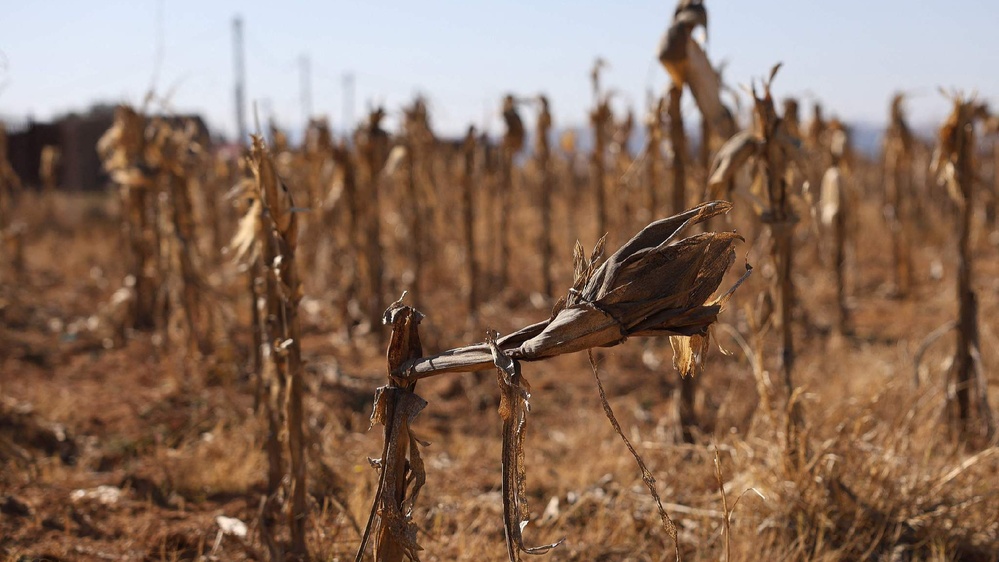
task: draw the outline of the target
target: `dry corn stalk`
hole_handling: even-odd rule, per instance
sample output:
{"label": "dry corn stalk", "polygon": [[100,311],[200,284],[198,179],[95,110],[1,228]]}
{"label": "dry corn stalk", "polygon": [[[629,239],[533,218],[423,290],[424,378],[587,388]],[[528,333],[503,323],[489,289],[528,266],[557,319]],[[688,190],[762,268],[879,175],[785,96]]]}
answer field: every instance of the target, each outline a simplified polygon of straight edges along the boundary
{"label": "dry corn stalk", "polygon": [[[669,90],[667,108],[670,127],[670,136],[673,154],[672,165],[672,200],[671,211],[675,213],[686,207],[686,163],[688,152],[686,135],[681,108],[683,85],[675,83]],[[679,390],[676,399],[680,435],[683,441],[689,443],[693,442],[692,428],[697,425],[695,405],[697,381],[694,377],[683,377],[680,382]]]}
{"label": "dry corn stalk", "polygon": [[122,234],[128,248],[129,261],[128,278],[135,281],[124,285],[133,284],[136,296],[133,312],[129,316],[129,327],[136,329],[151,329],[157,325],[156,312],[157,289],[159,282],[158,262],[156,258],[156,232],[150,194],[153,187],[148,165],[144,162],[145,143],[145,119],[130,107],[122,105],[116,108],[113,126],[98,140],[97,151],[101,156],[104,168],[118,185],[122,203]]}
{"label": "dry corn stalk", "polygon": [[813,106],[813,114],[806,133],[805,139],[809,148],[815,151],[820,151],[825,144],[826,134],[826,122],[823,116],[823,110],[821,104],[816,102]]}
{"label": "dry corn stalk", "polygon": [[344,201],[344,239],[341,243],[341,250],[331,257],[331,264],[339,261],[344,272],[345,281],[342,286],[343,297],[340,301],[342,323],[348,338],[350,334],[350,299],[363,294],[360,286],[366,270],[363,266],[365,251],[367,247],[367,232],[364,230],[359,207],[357,162],[354,154],[350,150],[345,141],[341,140],[333,147],[332,157],[335,168],[331,197],[335,192],[340,200]]}
{"label": "dry corn stalk", "polygon": [[15,192],[22,190],[22,182],[8,160],[8,141],[5,126],[0,122],[0,232],[8,227],[9,215],[11,208],[12,199]]}
{"label": "dry corn stalk", "polygon": [[384,312],[383,323],[393,326],[387,352],[387,369],[390,374],[388,384],[376,392],[371,419],[372,426],[376,422],[384,425],[384,446],[381,458],[371,462],[379,471],[379,480],[369,517],[354,561],[361,562],[371,532],[375,534],[374,557],[377,562],[400,562],[405,558],[418,561],[418,552],[421,548],[416,541],[416,527],[411,520],[413,506],[426,478],[419,446],[424,445],[412,432],[410,425],[427,403],[414,392],[416,383],[390,376],[405,362],[421,356],[422,350],[418,327],[423,315],[414,309],[403,305],[401,299],[394,303]]}
{"label": "dry corn stalk", "polygon": [[473,190],[477,145],[475,128],[470,125],[462,145],[463,165],[461,179],[463,210],[464,237],[466,253],[466,265],[468,288],[468,307],[470,315],[475,315],[478,307],[478,268],[475,235],[475,200]]}
{"label": "dry corn stalk", "polygon": [[597,214],[597,238],[602,237],[607,233],[608,217],[606,186],[606,151],[610,127],[613,121],[613,116],[610,106],[610,93],[601,92],[600,81],[600,71],[607,63],[599,57],[595,62],[591,72],[591,80],[594,93],[595,105],[590,114],[590,123],[593,129],[594,146],[590,161],[591,165],[591,179],[596,200]]}
{"label": "dry corn stalk", "polygon": [[15,275],[20,275],[24,267],[24,254],[23,249],[24,235],[23,228],[15,228],[10,225],[10,215],[14,192],[22,189],[21,181],[8,160],[8,144],[5,126],[0,122],[0,256],[7,255],[3,260],[11,264]]}
{"label": "dry corn stalk", "polygon": [[[578,243],[574,251],[575,282],[568,295],[557,300],[550,318],[498,339],[497,344],[515,360],[532,361],[593,348],[613,346],[632,336],[673,335],[697,339],[716,318],[721,306],[706,301],[722,279],[713,276],[723,274],[734,258],[733,244],[741,238],[736,233],[706,233],[679,240],[679,234],[684,228],[728,211],[732,207],[728,202],[715,201],[650,224],[601,265],[596,265],[604,244],[600,242],[588,261]],[[452,350],[403,364],[394,375],[417,379],[446,372],[468,372],[487,368],[493,364],[488,346],[481,344]]]}
{"label": "dry corn stalk", "polygon": [[523,148],[525,140],[525,129],[517,108],[518,101],[512,94],[508,94],[503,98],[502,109],[502,116],[506,128],[502,142],[500,167],[501,179],[498,188],[498,196],[495,208],[499,214],[497,224],[499,240],[499,253],[497,262],[499,287],[505,289],[509,281],[507,269],[504,265],[510,262],[511,240],[510,216],[513,212],[514,200],[513,194],[514,186],[514,158]]}
{"label": "dry corn stalk", "polygon": [[731,209],[730,203],[715,201],[650,224],[601,264],[603,238],[587,260],[579,243],[574,252],[575,280],[567,295],[558,300],[550,318],[501,338],[491,333],[484,343],[454,349],[430,356],[422,356],[418,325],[423,315],[398,301],[385,312],[385,322],[394,326],[387,354],[389,383],[377,392],[372,420],[385,424],[385,445],[382,458],[374,463],[380,470],[378,489],[356,559],[360,561],[371,533],[376,533],[376,561],[394,561],[407,557],[415,560],[420,548],[415,540],[415,527],[410,520],[414,499],[426,479],[416,437],[412,435],[411,422],[426,403],[413,392],[419,379],[448,372],[470,372],[493,366],[498,368],[502,393],[501,414],[504,421],[504,508],[509,560],[519,560],[519,552],[544,552],[555,545],[526,548],[520,535],[526,512],[523,493],[523,426],[528,388],[519,374],[519,362],[541,360],[567,353],[617,345],[632,336],[669,336],[675,348],[674,364],[685,376],[697,370],[707,346],[708,330],[737,284],[719,298],[710,300],[734,259],[734,245],[741,238],[734,233],[703,233],[680,239],[681,233],[693,225]]}
{"label": "dry corn stalk", "polygon": [[[686,134],[681,107],[684,86],[689,84],[700,106],[703,100],[705,106],[701,107],[702,119],[702,143],[706,167],[710,143],[709,120],[713,117],[720,120],[720,80],[703,52],[692,37],[693,30],[700,25],[707,31],[708,16],[703,3],[698,0],[680,0],[674,12],[673,20],[660,44],[659,60],[671,78],[672,83],[668,93],[667,110],[670,127],[669,131],[672,150],[672,191],[671,212],[677,213],[686,208],[686,162],[688,154]],[[693,378],[683,378],[681,382],[677,399],[680,429],[684,441],[693,442],[691,428],[697,423],[695,414],[696,382]]]}
{"label": "dry corn stalk", "polygon": [[39,177],[42,184],[44,203],[46,210],[46,214],[50,219],[54,217],[54,200],[55,194],[58,184],[58,173],[61,160],[61,150],[58,146],[52,145],[45,145],[42,150],[40,156]]}
{"label": "dry corn stalk", "polygon": [[[975,169],[974,159],[975,123],[982,115],[982,106],[956,94],[953,98],[953,111],[939,131],[937,147],[934,154],[933,169],[939,182],[946,186],[959,210],[957,291],[958,301],[957,344],[952,370],[955,388],[953,398],[956,408],[954,419],[962,438],[976,437],[990,442],[996,435],[996,427],[989,404],[986,383],[980,371],[980,348],[977,313],[977,298],[972,287],[972,257],[970,239],[975,202],[974,197]],[[972,419],[977,409],[977,425]]]}
{"label": "dry corn stalk", "polygon": [[329,124],[327,118],[313,118],[308,121],[301,150],[296,153],[293,160],[298,173],[293,177],[301,188],[301,200],[306,202],[301,206],[312,211],[302,215],[299,223],[300,233],[300,264],[303,269],[318,273],[312,279],[317,288],[331,286],[325,277],[326,269],[320,260],[330,254],[328,249],[330,238],[328,234],[332,220],[332,210],[323,203],[331,181],[331,159],[334,146]]}
{"label": "dry corn stalk", "polygon": [[661,156],[663,119],[663,114],[665,110],[666,99],[660,96],[650,108],[645,120],[647,142],[644,154],[646,168],[647,198],[648,208],[653,216],[658,215],[659,203],[658,193],[660,180],[659,176]]}
{"label": "dry corn stalk", "polygon": [[363,233],[362,255],[360,277],[365,280],[361,286],[365,291],[361,296],[363,307],[372,330],[380,334],[375,328],[380,320],[384,308],[383,285],[383,258],[380,240],[381,230],[380,177],[388,159],[389,151],[389,140],[388,135],[381,125],[386,113],[381,107],[370,112],[367,124],[360,129],[355,140],[361,166],[360,182],[356,192],[358,204],[354,208],[356,215],[355,223],[359,232]]}
{"label": "dry corn stalk", "polygon": [[409,213],[409,230],[411,246],[408,251],[413,261],[413,279],[410,291],[419,296],[423,276],[426,220],[424,210],[432,204],[425,202],[423,195],[426,191],[420,188],[420,178],[427,174],[435,142],[434,136],[430,127],[428,111],[425,101],[422,97],[417,97],[412,106],[405,109],[403,146],[405,147],[406,167],[406,191],[409,204],[405,206]]}
{"label": "dry corn stalk", "polygon": [[882,152],[884,187],[885,192],[884,215],[891,232],[894,282],[896,294],[902,298],[909,293],[912,281],[912,266],[910,246],[911,240],[911,209],[914,193],[912,193],[912,159],[914,139],[906,119],[904,105],[904,94],[896,93],[892,99],[890,109],[890,122],[883,141]]}
{"label": "dry corn stalk", "polygon": [[673,156],[672,161],[672,194],[671,211],[675,213],[686,207],[686,172],[687,142],[684,123],[681,108],[681,101],[683,88],[674,84],[669,90],[667,110],[669,118],[671,143]]}
{"label": "dry corn stalk", "polygon": [[658,55],[659,60],[671,78],[672,83],[669,90],[667,109],[670,125],[670,136],[673,154],[673,192],[671,212],[678,213],[686,207],[685,164],[687,150],[685,133],[681,110],[681,103],[684,86],[688,83],[690,72],[688,49],[693,31],[699,26],[707,28],[707,12],[701,0],[679,0],[671,24],[660,43]]}
{"label": "dry corn stalk", "polygon": [[690,89],[702,118],[702,154],[706,167],[714,140],[721,142],[736,132],[736,124],[732,113],[721,100],[722,83],[720,72],[713,67],[701,46],[692,36],[694,29],[702,26],[707,34],[708,24],[708,15],[702,0],[680,0],[675,8],[672,22],[659,43],[658,59],[670,76],[675,94],[671,89],[670,96],[676,96],[676,101],[670,99],[670,112],[671,120],[675,119],[673,104],[679,104],[684,86]]}
{"label": "dry corn stalk", "polygon": [[849,153],[849,140],[845,127],[836,119],[829,124],[829,156],[831,164],[822,177],[820,193],[820,212],[821,222],[825,228],[831,228],[833,236],[833,264],[836,278],[837,310],[837,328],[840,333],[846,333],[849,325],[849,311],[846,301],[845,272],[845,252],[848,215],[851,211],[847,185],[846,160]]}
{"label": "dry corn stalk", "polygon": [[[263,288],[259,294],[262,305],[257,319],[261,322],[262,364],[258,375],[263,382],[267,398],[264,402],[269,427],[266,447],[268,455],[268,494],[264,502],[260,528],[273,560],[284,560],[286,554],[300,560],[308,558],[305,537],[307,517],[302,368],[298,307],[302,294],[295,257],[298,240],[298,221],[290,193],[277,175],[274,163],[261,137],[255,135],[252,139],[250,165],[256,181],[249,187],[254,202],[242,221],[240,230],[233,242],[238,254],[258,262],[252,270],[263,278],[255,283]],[[290,540],[287,551],[277,540],[274,527],[282,510],[287,518]],[[287,452],[283,452],[281,435],[286,435]]]}
{"label": "dry corn stalk", "polygon": [[553,182],[550,160],[550,142],[549,137],[552,124],[549,102],[545,95],[539,96],[540,107],[537,119],[535,135],[535,156],[541,179],[540,192],[541,200],[540,204],[541,224],[540,254],[542,263],[543,293],[547,298],[553,296],[553,270],[552,221],[552,200]]}
{"label": "dry corn stalk", "polygon": [[202,294],[205,286],[201,256],[196,243],[199,236],[191,193],[201,147],[196,141],[196,130],[184,123],[173,123],[164,118],[154,118],[147,129],[144,161],[155,173],[153,180],[157,194],[161,273],[165,300],[169,316],[167,326],[174,341],[186,341],[189,353],[209,354],[214,333],[213,316]]}
{"label": "dry corn stalk", "polygon": [[720,150],[715,159],[709,185],[712,191],[724,190],[740,167],[751,161],[765,192],[756,205],[762,222],[770,228],[773,240],[771,251],[776,269],[775,292],[781,343],[781,367],[786,395],[788,415],[787,450],[793,462],[800,462],[804,449],[799,447],[798,437],[803,415],[799,403],[794,399],[795,389],[792,377],[795,356],[792,323],[795,300],[791,274],[793,269],[793,230],[797,220],[791,205],[793,193],[789,175],[792,164],[804,172],[798,140],[790,134],[776,110],[771,92],[772,81],[780,67],[780,63],[773,67],[768,78],[764,83],[762,98],[753,87],[755,125],[752,131],[745,131],[734,136]]}
{"label": "dry corn stalk", "polygon": [[699,26],[707,30],[708,18],[707,12],[701,0],[680,0],[675,8],[672,22],[661,40],[658,51],[658,59],[663,64],[670,76],[674,85],[681,87],[687,83],[690,70],[689,63],[688,48],[693,31]]}

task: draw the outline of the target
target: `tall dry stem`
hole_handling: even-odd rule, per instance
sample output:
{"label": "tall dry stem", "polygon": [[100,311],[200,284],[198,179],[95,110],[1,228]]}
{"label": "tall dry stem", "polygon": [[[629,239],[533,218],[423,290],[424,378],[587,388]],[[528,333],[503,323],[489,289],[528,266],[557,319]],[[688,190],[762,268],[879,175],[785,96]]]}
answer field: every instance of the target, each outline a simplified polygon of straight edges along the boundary
{"label": "tall dry stem", "polygon": [[[268,434],[265,447],[268,455],[268,491],[263,503],[260,524],[262,537],[270,552],[272,560],[308,560],[305,532],[308,514],[303,401],[303,366],[301,356],[301,331],[298,312],[302,291],[295,259],[298,242],[298,222],[290,192],[278,176],[271,155],[260,136],[252,137],[250,164],[256,182],[250,186],[253,202],[232,245],[239,249],[237,256],[258,261],[253,270],[262,275],[261,309],[258,318],[261,323],[261,378],[264,388]],[[290,538],[287,548],[278,540],[277,523],[283,512]]]}
{"label": "tall dry stem", "polygon": [[518,100],[511,94],[507,94],[504,98],[502,106],[502,116],[506,129],[502,140],[500,165],[501,179],[498,189],[498,198],[496,208],[499,214],[498,229],[500,248],[497,264],[499,288],[506,289],[509,281],[507,264],[510,263],[511,251],[511,239],[510,218],[513,212],[514,200],[513,194],[514,186],[514,158],[522,150],[525,140],[525,129],[517,108]]}
{"label": "tall dry stem", "polygon": [[542,265],[543,293],[546,297],[553,297],[553,262],[552,227],[553,221],[552,212],[553,180],[550,159],[550,141],[549,137],[552,125],[552,118],[547,97],[543,95],[539,97],[540,106],[535,133],[535,157],[540,177],[540,199],[541,233],[539,244]]}
{"label": "tall dry stem", "polygon": [[476,129],[470,125],[462,145],[463,165],[461,178],[464,237],[466,260],[466,273],[468,286],[467,305],[470,315],[476,315],[478,306],[478,291],[479,281],[476,242],[475,235],[475,201],[473,184],[475,171],[477,146]]}
{"label": "tall dry stem", "polygon": [[365,280],[362,285],[361,302],[371,329],[381,337],[381,331],[377,329],[384,306],[383,285],[384,273],[383,253],[380,240],[381,236],[381,206],[379,193],[381,174],[389,155],[389,140],[387,132],[380,125],[386,114],[382,108],[377,108],[370,113],[366,125],[358,131],[356,142],[361,164],[361,180],[356,191],[358,203],[355,208],[358,217],[356,221],[358,230],[363,236],[361,268],[360,277]]}
{"label": "tall dry stem", "polygon": [[[975,123],[984,113],[981,105],[955,94],[951,114],[940,130],[934,161],[934,169],[940,182],[945,184],[960,212],[958,218],[958,249],[957,293],[958,301],[957,343],[952,370],[955,388],[953,395],[957,407],[954,419],[961,437],[993,440],[996,434],[996,427],[988,401],[987,386],[980,371],[980,347],[977,298],[972,286],[973,262],[971,243],[971,232],[975,206]],[[976,410],[978,421],[974,421]]]}
{"label": "tall dry stem", "polygon": [[903,94],[895,94],[891,102],[889,126],[884,138],[882,150],[884,190],[885,191],[884,214],[892,236],[893,277],[896,295],[904,298],[910,293],[912,281],[911,232],[911,209],[913,196],[912,189],[912,164],[914,139],[906,118]]}

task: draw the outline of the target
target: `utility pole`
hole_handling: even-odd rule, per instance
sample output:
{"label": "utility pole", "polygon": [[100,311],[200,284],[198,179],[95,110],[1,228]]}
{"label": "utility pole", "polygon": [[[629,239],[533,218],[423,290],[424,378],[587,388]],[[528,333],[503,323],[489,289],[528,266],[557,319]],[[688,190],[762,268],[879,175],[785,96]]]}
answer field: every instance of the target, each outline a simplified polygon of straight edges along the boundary
{"label": "utility pole", "polygon": [[349,71],[343,74],[342,82],[343,92],[343,111],[342,120],[345,131],[349,136],[354,127],[354,106],[355,84],[355,75]]}
{"label": "utility pole", "polygon": [[233,20],[234,75],[235,83],[235,103],[237,134],[237,143],[244,146],[247,142],[247,131],[245,117],[245,70],[243,36],[243,24],[241,16],[236,15]]}
{"label": "utility pole", "polygon": [[306,54],[302,54],[299,59],[300,81],[300,100],[302,115],[304,126],[307,126],[312,114],[312,98],[311,75],[311,64],[310,57]]}

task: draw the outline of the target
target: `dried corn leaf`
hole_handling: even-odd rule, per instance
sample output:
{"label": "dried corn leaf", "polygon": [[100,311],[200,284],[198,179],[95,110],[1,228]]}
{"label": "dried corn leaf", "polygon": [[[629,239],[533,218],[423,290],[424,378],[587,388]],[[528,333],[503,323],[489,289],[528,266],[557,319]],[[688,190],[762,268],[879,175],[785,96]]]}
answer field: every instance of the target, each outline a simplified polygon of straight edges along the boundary
{"label": "dried corn leaf", "polygon": [[[703,204],[681,214],[650,224],[601,265],[596,265],[599,251],[585,261],[580,247],[575,252],[576,280],[565,301],[557,305],[550,319],[524,328],[497,341],[497,345],[513,359],[531,361],[592,348],[617,345],[630,336],[687,335],[703,334],[716,318],[722,304],[706,301],[716,291],[727,269],[734,260],[734,244],[742,238],[733,233],[706,233],[679,240],[680,234],[688,227],[729,210],[732,204],[716,201]],[[415,379],[444,372],[464,372],[478,370],[493,363],[489,345],[480,344],[454,349],[403,363],[394,375]]]}
{"label": "dried corn leaf", "polygon": [[710,334],[696,335],[690,337],[676,336],[670,336],[670,342],[673,352],[673,364],[675,369],[684,377],[693,375],[703,363],[703,359],[707,353],[710,339]]}
{"label": "dried corn leaf", "polygon": [[236,262],[245,263],[254,261],[259,254],[259,247],[256,242],[260,239],[262,224],[261,217],[262,205],[259,197],[255,197],[244,215],[239,221],[236,231],[228,247],[233,254],[233,258]]}
{"label": "dried corn leaf", "polygon": [[387,558],[403,554],[415,561],[419,561],[418,552],[422,549],[416,540],[417,528],[411,520],[412,504],[426,479],[419,447],[421,442],[414,437],[411,430],[412,422],[428,403],[414,393],[397,387],[387,386],[377,390],[378,399],[372,415],[373,419],[382,418],[387,421],[385,432],[385,445],[382,458],[374,462],[380,469],[380,476],[374,504],[356,558],[360,561],[376,514],[379,522],[375,558],[379,560],[379,544],[385,550],[392,551]]}
{"label": "dried corn leaf", "polygon": [[736,131],[735,122],[729,109],[724,106],[721,100],[722,81],[720,76],[711,64],[706,54],[699,44],[693,38],[688,38],[687,51],[687,83],[702,116],[707,119],[713,133],[723,139],[731,137]]}
{"label": "dried corn leaf", "polygon": [[251,151],[251,168],[261,188],[263,205],[265,210],[270,216],[278,233],[284,238],[289,250],[296,248],[297,238],[297,218],[294,212],[294,204],[289,190],[279,178],[272,158],[261,136],[254,135]]}
{"label": "dried corn leaf", "polygon": [[842,184],[843,180],[842,175],[838,167],[834,166],[827,169],[822,179],[820,196],[821,222],[827,226],[831,226],[838,216],[843,205],[843,198],[844,194]]}
{"label": "dried corn leaf", "polygon": [[680,87],[687,83],[688,67],[688,47],[692,32],[698,26],[702,26],[707,30],[707,11],[700,0],[681,0],[678,4],[671,24],[661,40],[658,51],[658,58],[670,75],[674,85]]}
{"label": "dried corn leaf", "polygon": [[[423,459],[418,447],[427,445],[415,437],[411,429],[412,422],[428,403],[413,392],[414,382],[393,380],[376,392],[371,421],[385,424],[384,448],[381,459],[372,462],[380,471],[379,483],[355,561],[360,562],[377,517],[375,548],[375,559],[396,562],[406,557],[419,561],[417,554],[421,549],[416,540],[417,527],[411,522],[413,505],[426,479]],[[405,294],[388,308],[383,315],[383,322],[392,325],[393,329],[387,352],[388,371],[390,375],[403,362],[423,354],[417,326],[424,316],[420,312],[402,303]]]}
{"label": "dried corn leaf", "polygon": [[708,185],[709,197],[713,198],[724,197],[734,184],[734,177],[738,172],[749,160],[753,156],[759,153],[762,147],[762,143],[752,131],[746,130],[735,134],[721,147],[713,160]]}
{"label": "dried corn leaf", "polygon": [[550,544],[532,547],[525,546],[522,533],[529,520],[529,508],[526,485],[526,466],[524,448],[527,424],[527,414],[529,410],[530,386],[521,374],[519,364],[500,349],[496,342],[497,333],[489,333],[486,344],[490,350],[497,373],[497,379],[501,396],[499,411],[503,424],[502,468],[503,475],[502,486],[504,513],[504,526],[508,555],[510,562],[520,562],[520,552],[531,554],[544,554],[562,543],[564,539]]}

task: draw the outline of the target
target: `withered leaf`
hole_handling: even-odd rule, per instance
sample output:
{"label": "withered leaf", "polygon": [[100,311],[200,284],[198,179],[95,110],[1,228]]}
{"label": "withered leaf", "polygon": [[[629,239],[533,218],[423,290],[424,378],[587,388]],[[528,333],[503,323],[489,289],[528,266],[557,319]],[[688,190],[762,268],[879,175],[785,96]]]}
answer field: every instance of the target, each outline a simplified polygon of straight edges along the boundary
{"label": "withered leaf", "polygon": [[[563,305],[554,309],[552,317],[499,339],[496,344],[514,360],[532,361],[591,348],[617,345],[630,336],[689,335],[704,333],[717,316],[722,305],[706,301],[718,288],[726,270],[734,260],[734,245],[741,238],[734,233],[703,233],[684,239],[678,239],[684,230],[708,218],[729,211],[731,203],[717,201],[703,204],[683,213],[650,224],[598,267],[596,251],[589,260],[581,259],[582,250],[575,251],[577,278]],[[415,379],[444,372],[464,372],[478,370],[494,362],[488,344],[478,344],[404,362],[393,372],[396,376]]]}

